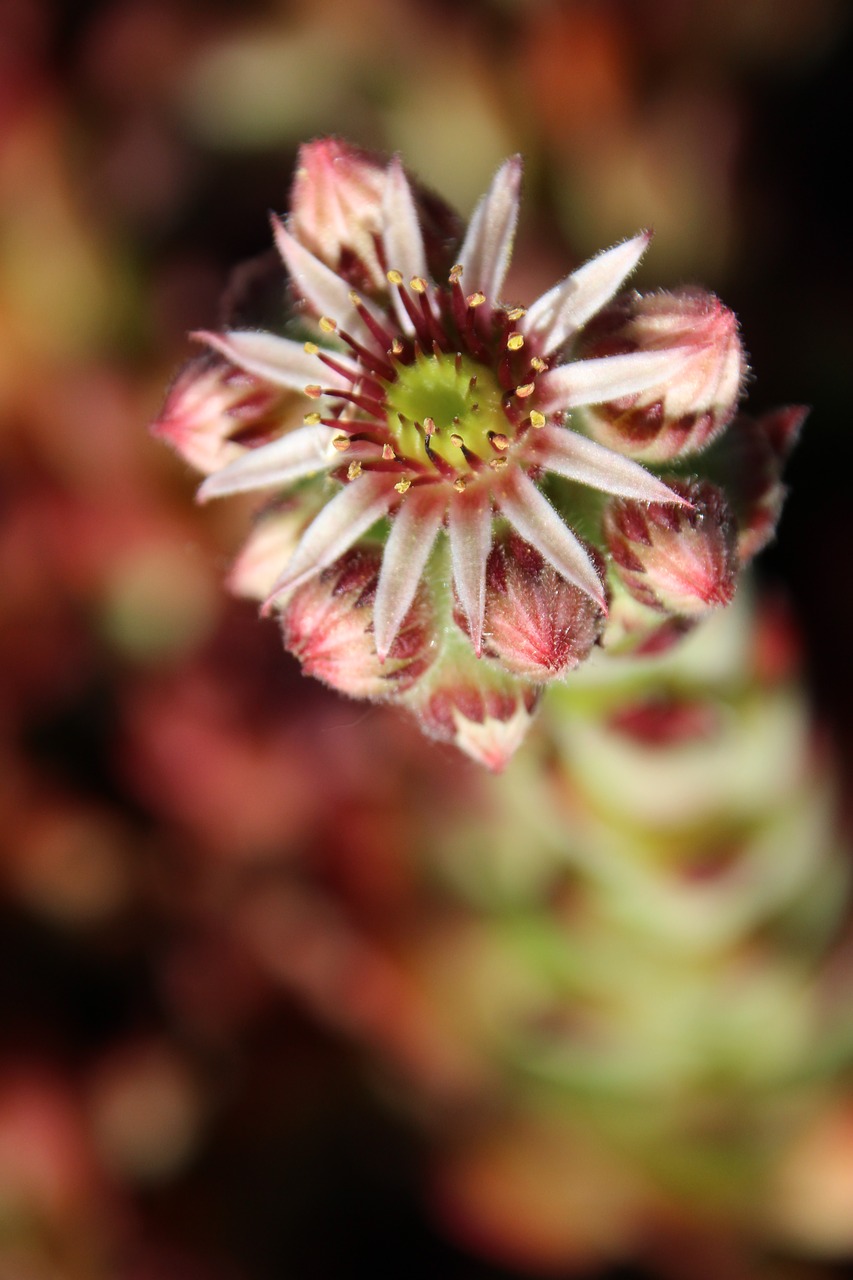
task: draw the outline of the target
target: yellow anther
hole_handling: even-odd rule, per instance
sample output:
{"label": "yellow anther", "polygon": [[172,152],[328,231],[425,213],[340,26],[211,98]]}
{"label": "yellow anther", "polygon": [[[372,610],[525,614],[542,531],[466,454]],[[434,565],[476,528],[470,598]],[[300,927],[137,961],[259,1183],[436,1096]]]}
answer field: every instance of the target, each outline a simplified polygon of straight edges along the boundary
{"label": "yellow anther", "polygon": [[403,276],[401,272],[392,269],[386,272],[388,281],[395,286],[400,286],[403,282]]}
{"label": "yellow anther", "polygon": [[522,348],[524,344],[524,337],[519,333],[511,333],[507,339],[507,348],[512,351],[516,351]]}
{"label": "yellow anther", "polygon": [[461,493],[465,491],[466,486],[466,482],[465,478],[460,476],[455,479],[454,484],[454,488],[457,492]]}
{"label": "yellow anther", "polygon": [[349,300],[353,306],[358,306],[362,304],[362,300],[359,294],[356,291],[352,290],[348,293]]}
{"label": "yellow anther", "polygon": [[437,429],[433,418],[427,416],[424,420],[424,429],[427,436],[430,437],[435,434]]}
{"label": "yellow anther", "polygon": [[473,293],[467,297],[467,303],[468,307],[473,308],[479,307],[485,303],[486,299],[485,295],[480,291]]}
{"label": "yellow anther", "polygon": [[318,425],[321,421],[321,414],[315,411],[304,415],[303,420],[306,425]]}
{"label": "yellow anther", "polygon": [[332,439],[332,444],[335,449],[340,452],[345,452],[350,448],[351,442],[350,438],[345,435],[338,435]]}
{"label": "yellow anther", "polygon": [[402,495],[406,493],[411,486],[411,480],[404,477],[393,486],[396,491]]}
{"label": "yellow anther", "polygon": [[347,478],[351,481],[359,477],[362,472],[362,466],[360,462],[354,459],[349,465],[347,472]]}
{"label": "yellow anther", "polygon": [[455,264],[451,269],[449,273],[449,281],[452,285],[458,283],[463,273],[463,264]]}
{"label": "yellow anther", "polygon": [[454,433],[450,435],[450,440],[453,445],[460,448],[464,446],[464,440],[462,436],[458,433]]}
{"label": "yellow anther", "polygon": [[319,321],[319,326],[322,331],[326,333],[331,333],[335,332],[337,325],[334,320],[326,316],[322,316]]}
{"label": "yellow anther", "polygon": [[403,353],[403,342],[398,338],[394,338],[391,345],[391,354],[398,356]]}
{"label": "yellow anther", "polygon": [[508,465],[508,459],[505,457],[497,457],[492,459],[491,459],[489,464],[492,469],[498,471],[505,469]]}
{"label": "yellow anther", "polygon": [[387,443],[384,443],[382,449],[382,459],[388,461],[394,459],[395,455],[394,451],[391,445]]}
{"label": "yellow anther", "polygon": [[319,399],[322,395],[322,388],[316,384],[310,384],[304,387],[304,394],[310,398],[315,399]]}
{"label": "yellow anther", "polygon": [[538,372],[544,371],[548,366],[545,360],[538,356],[533,356],[530,361],[532,368]]}
{"label": "yellow anther", "polygon": [[313,356],[319,354],[320,349],[317,344],[310,342],[304,342],[304,349],[306,353]]}
{"label": "yellow anther", "polygon": [[538,410],[531,410],[530,415],[530,423],[533,428],[541,428],[545,426],[546,422],[546,416]]}
{"label": "yellow anther", "polygon": [[427,281],[421,277],[415,276],[409,280],[410,289],[419,294],[425,293],[427,289]]}
{"label": "yellow anther", "polygon": [[523,399],[530,396],[533,392],[535,388],[535,384],[531,382],[516,387],[515,391],[515,395],[519,398]]}
{"label": "yellow anther", "polygon": [[507,436],[502,433],[495,433],[490,436],[492,446],[501,452],[506,451],[509,445],[509,440]]}
{"label": "yellow anther", "polygon": [[508,311],[507,316],[510,321],[515,322],[522,318],[526,315],[526,310],[522,307],[516,307]]}

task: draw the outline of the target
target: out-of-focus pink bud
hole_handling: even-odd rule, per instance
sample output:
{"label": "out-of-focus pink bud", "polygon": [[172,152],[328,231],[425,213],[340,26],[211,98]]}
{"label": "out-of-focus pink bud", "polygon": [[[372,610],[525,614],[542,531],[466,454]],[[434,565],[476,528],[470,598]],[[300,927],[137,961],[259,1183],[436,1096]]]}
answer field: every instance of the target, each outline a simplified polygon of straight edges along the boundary
{"label": "out-of-focus pink bud", "polygon": [[323,503],[323,495],[315,490],[305,489],[260,514],[230,571],[227,581],[228,588],[235,596],[262,601],[267,600],[280,573],[292,554],[302,534]]}
{"label": "out-of-focus pink bud", "polygon": [[495,772],[502,772],[523,741],[532,723],[541,694],[541,689],[493,666],[487,660],[477,659],[469,649],[466,655],[455,652],[404,700],[417,716],[424,731],[431,737],[454,745],[478,763]]}
{"label": "out-of-focus pink bud", "polygon": [[191,361],[183,368],[169,391],[160,418],[152,425],[152,432],[169,443],[190,465],[203,474],[211,474],[235,459],[249,447],[264,443],[278,435],[286,418],[291,417],[288,402],[298,399],[292,391],[273,386],[231,364],[217,355],[205,354]]}
{"label": "out-of-focus pink bud", "polygon": [[599,442],[639,460],[658,463],[696,453],[710,443],[730,422],[741,396],[747,365],[735,315],[713,295],[698,288],[644,295],[634,293],[620,297],[587,326],[580,343],[579,354],[585,357],[600,357],[642,350],[682,348],[695,350],[695,357],[677,378],[643,392],[586,409],[583,416],[591,435]]}
{"label": "out-of-focus pink bud", "polygon": [[770,412],[756,419],[743,415],[737,417],[721,446],[722,480],[738,522],[738,553],[742,563],[748,562],[773,539],[787,491],[781,479],[783,467],[796,442],[809,410],[803,406],[789,406]]}
{"label": "out-of-focus pink bud", "polygon": [[386,164],[367,151],[332,137],[317,140],[301,146],[292,189],[290,229],[295,236],[334,271],[344,277],[356,288],[384,290],[387,286],[385,271],[377,253],[382,227],[382,203],[386,180]]}
{"label": "out-of-focus pink bud", "polygon": [[[528,543],[514,533],[491,550],[487,565],[483,653],[496,659],[510,671],[538,683],[543,683],[567,672],[587,657],[600,632],[603,619],[602,611],[588,593],[568,582]],[[467,631],[468,625],[464,610],[457,608],[455,616],[458,625]]]}
{"label": "out-of-focus pink bud", "polygon": [[299,659],[306,673],[355,698],[392,699],[414,685],[431,665],[434,655],[434,633],[431,601],[427,590],[421,585],[383,663],[377,655],[372,629],[373,605],[381,562],[381,549],[369,548],[349,552],[318,576],[296,590],[282,609],[282,624],[285,647]]}
{"label": "out-of-focus pink bud", "polygon": [[615,499],[606,508],[604,531],[618,577],[639,602],[650,608],[677,615],[697,616],[712,607],[729,603],[734,595],[738,565],[736,528],[722,491],[707,481],[695,481],[690,483],[674,482],[671,487],[691,502],[692,508],[653,503],[646,505],[633,500]]}

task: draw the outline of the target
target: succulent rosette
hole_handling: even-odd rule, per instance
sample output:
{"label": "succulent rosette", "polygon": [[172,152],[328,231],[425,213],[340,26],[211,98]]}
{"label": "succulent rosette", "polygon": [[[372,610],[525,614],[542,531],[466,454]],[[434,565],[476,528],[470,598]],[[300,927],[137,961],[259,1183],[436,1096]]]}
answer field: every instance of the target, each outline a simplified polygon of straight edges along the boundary
{"label": "succulent rosette", "polygon": [[[410,179],[398,158],[385,160],[332,138],[301,148],[289,220],[273,217],[273,233],[288,282],[282,332],[242,327],[195,335],[214,353],[179,376],[156,430],[205,473],[201,500],[254,492],[264,501],[259,525],[231,578],[233,590],[264,599],[264,611],[280,614],[285,641],[310,671],[346,693],[401,702],[416,713],[427,733],[454,743],[491,768],[501,768],[522,739],[545,683],[568,672],[611,632],[623,649],[731,598],[743,525],[775,508],[781,459],[762,488],[733,515],[722,489],[705,487],[684,463],[721,434],[735,413],[747,367],[733,315],[700,290],[619,300],[616,295],[649,246],[647,231],[605,251],[528,305],[507,297],[506,282],[518,215],[521,161],[512,157],[501,166],[466,227],[443,202]],[[352,557],[371,570],[369,590],[352,591]],[[335,618],[335,626],[305,626],[310,617]]]}

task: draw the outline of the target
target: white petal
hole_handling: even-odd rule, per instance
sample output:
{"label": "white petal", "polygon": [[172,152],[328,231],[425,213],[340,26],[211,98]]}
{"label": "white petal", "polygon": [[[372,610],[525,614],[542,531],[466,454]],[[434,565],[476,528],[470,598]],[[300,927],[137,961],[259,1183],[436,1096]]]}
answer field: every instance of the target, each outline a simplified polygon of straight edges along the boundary
{"label": "white petal", "polygon": [[454,497],[449,507],[449,527],[452,567],[455,586],[469,623],[472,642],[476,652],[480,656],[482,645],[482,635],[485,607],[486,563],[491,546],[492,526],[491,503],[487,492],[478,486]]}
{"label": "white petal", "polygon": [[[303,344],[262,331],[240,330],[220,333],[197,331],[192,336],[218,351],[235,365],[276,385],[301,390],[308,384],[316,383],[319,377],[331,387],[342,389],[352,385],[346,378],[318,362],[317,356],[306,352]],[[347,356],[334,352],[334,358],[338,363],[356,372],[356,366]]]}
{"label": "white petal", "polygon": [[535,331],[544,345],[542,354],[546,354],[563,344],[571,334],[580,328],[610,300],[636,266],[650,242],[651,232],[645,231],[632,238],[601,253],[581,267],[531,305],[520,324],[521,332],[528,334]]}
{"label": "white petal", "polygon": [[521,536],[541,553],[562,576],[592,597],[603,610],[607,608],[602,584],[591,560],[579,541],[530,478],[520,470],[515,470],[497,497],[498,505]]}
{"label": "white petal", "polygon": [[367,473],[346,485],[322,510],[303,534],[289,562],[271,590],[270,600],[286,589],[291,589],[319,573],[346,552],[371,525],[387,512],[396,496],[388,475],[380,473]]}
{"label": "white petal", "polygon": [[520,156],[515,156],[506,161],[497,172],[488,191],[480,201],[471,219],[458,261],[463,267],[461,283],[467,295],[480,289],[492,303],[499,297],[510,259],[518,215],[519,191],[522,166]]}
{"label": "white petal", "polygon": [[384,660],[412,603],[423,571],[442,521],[447,501],[430,486],[415,490],[404,498],[393,522],[384,552],[374,606],[374,628],[376,649],[380,659]]}
{"label": "white petal", "polygon": [[550,427],[531,433],[527,456],[549,471],[607,493],[647,502],[670,503],[690,506],[685,500],[638,463],[568,428]]}
{"label": "white petal", "polygon": [[[276,245],[299,290],[318,316],[327,316],[358,341],[375,347],[375,340],[350,299],[351,287],[347,282],[328,267],[291,235],[281,221],[274,217],[272,221]],[[383,319],[366,300],[363,305],[382,325]]]}
{"label": "white petal", "polygon": [[541,393],[535,404],[541,411],[546,412],[614,400],[641,392],[666,383],[675,378],[696,358],[696,348],[675,347],[661,350],[642,351],[575,361],[557,367],[543,374],[537,384]]}
{"label": "white petal", "polygon": [[256,449],[249,449],[228,465],[207,478],[198,490],[198,499],[202,501],[230,494],[282,486],[340,463],[340,455],[330,448],[330,443],[335,434],[334,430],[323,424],[302,427]]}
{"label": "white petal", "polygon": [[[383,200],[383,247],[388,268],[400,271],[406,285],[412,277],[425,277],[427,273],[424,243],[412,192],[399,158],[395,156],[389,165]],[[396,289],[392,288],[391,297],[399,323],[405,332],[411,334],[415,330]]]}

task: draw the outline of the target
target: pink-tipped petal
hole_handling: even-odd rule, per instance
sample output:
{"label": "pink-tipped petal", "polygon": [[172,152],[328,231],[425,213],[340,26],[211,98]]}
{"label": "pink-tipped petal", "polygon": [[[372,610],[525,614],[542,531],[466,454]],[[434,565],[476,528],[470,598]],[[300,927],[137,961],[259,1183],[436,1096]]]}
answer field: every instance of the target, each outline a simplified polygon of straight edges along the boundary
{"label": "pink-tipped petal", "polygon": [[576,361],[555,368],[543,374],[538,385],[542,392],[536,406],[544,412],[602,403],[638,393],[676,378],[687,368],[694,356],[683,348],[674,347],[663,350],[640,351]]}
{"label": "pink-tipped petal", "polygon": [[[303,344],[265,332],[248,330],[244,331],[230,331],[220,334],[199,330],[191,336],[220,353],[236,366],[277,386],[300,390],[307,384],[315,382],[320,375],[330,387],[343,389],[351,384],[341,374],[318,364],[317,357],[306,352]],[[337,362],[357,373],[357,367],[346,356],[335,352]]]}
{"label": "pink-tipped petal", "polygon": [[533,303],[522,320],[520,328],[526,334],[535,332],[543,345],[543,354],[547,354],[562,345],[570,335],[578,330],[610,300],[636,266],[649,244],[652,233],[644,231],[636,236],[599,254]]}
{"label": "pink-tipped petal", "polygon": [[449,529],[453,577],[457,593],[468,620],[471,640],[477,656],[481,655],[486,585],[486,564],[491,546],[492,528],[491,503],[487,492],[478,486],[455,497],[449,506]]}
{"label": "pink-tipped petal", "polygon": [[396,496],[388,476],[380,473],[368,473],[349,483],[320,512],[303,534],[286,568],[273,585],[268,605],[283,591],[292,589],[319,573],[345,553],[371,525],[386,514]]}
{"label": "pink-tipped petal", "polygon": [[606,612],[606,602],[603,587],[591,559],[579,541],[529,477],[520,470],[512,475],[497,496],[499,507],[520,535],[536,549],[562,576],[585,592]]}
{"label": "pink-tipped petal", "polygon": [[480,201],[472,217],[458,260],[462,267],[462,286],[468,294],[479,290],[494,302],[499,297],[509,263],[518,216],[519,194],[522,165],[520,156],[514,156],[504,162],[496,174],[489,189]]}
{"label": "pink-tipped petal", "polygon": [[415,596],[419,582],[443,518],[445,503],[442,497],[430,488],[415,490],[405,497],[395,518],[385,547],[374,607],[374,634],[377,653],[381,661],[385,660]]}
{"label": "pink-tipped petal", "polygon": [[[385,258],[389,269],[399,270],[407,284],[411,278],[427,276],[426,259],[422,234],[412,191],[399,158],[395,156],[388,168],[382,208],[383,231],[382,235]],[[392,291],[391,298],[399,322],[405,333],[414,333],[412,321],[396,291]]]}
{"label": "pink-tipped petal", "polygon": [[689,504],[684,497],[672,491],[669,487],[638,463],[569,429],[549,426],[532,436],[527,456],[549,471],[607,493],[646,502],[669,503],[681,506]]}
{"label": "pink-tipped petal", "polygon": [[[357,340],[371,344],[373,339],[351,299],[351,289],[346,280],[328,267],[298,241],[278,218],[273,217],[272,222],[276,245],[299,290],[318,316],[327,316]],[[368,303],[364,301],[363,306],[381,322],[381,318]]]}
{"label": "pink-tipped petal", "polygon": [[302,427],[258,448],[246,451],[226,467],[208,477],[198,491],[198,500],[203,502],[215,497],[282,486],[340,463],[340,455],[329,447],[335,432],[324,425]]}

